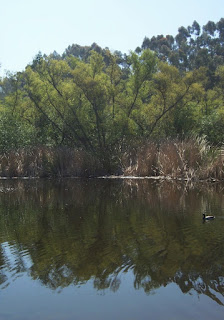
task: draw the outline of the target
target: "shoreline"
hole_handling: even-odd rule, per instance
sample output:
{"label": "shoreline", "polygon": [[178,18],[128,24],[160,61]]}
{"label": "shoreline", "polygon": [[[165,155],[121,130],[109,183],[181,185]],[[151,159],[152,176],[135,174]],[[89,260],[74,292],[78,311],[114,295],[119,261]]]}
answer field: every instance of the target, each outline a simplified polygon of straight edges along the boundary
{"label": "shoreline", "polygon": [[47,179],[47,180],[62,179],[107,179],[132,180],[151,180],[168,181],[189,182],[209,182],[213,183],[218,182],[224,182],[224,180],[221,180],[213,178],[202,179],[198,179],[194,177],[193,179],[187,178],[182,178],[166,176],[134,176],[114,175],[107,175],[109,176],[103,175],[105,176],[86,176],[88,177],[82,176],[53,176],[49,177],[29,176],[31,177],[26,176],[0,177],[0,180],[4,181],[7,180],[33,180],[38,179],[42,180]]}

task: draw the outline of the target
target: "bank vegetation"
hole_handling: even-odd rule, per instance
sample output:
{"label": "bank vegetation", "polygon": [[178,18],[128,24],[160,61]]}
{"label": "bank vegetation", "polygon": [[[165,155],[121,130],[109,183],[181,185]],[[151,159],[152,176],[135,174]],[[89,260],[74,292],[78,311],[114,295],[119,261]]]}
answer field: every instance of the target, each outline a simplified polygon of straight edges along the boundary
{"label": "bank vegetation", "polygon": [[0,80],[0,175],[7,177],[19,176],[38,177],[65,176],[97,176],[108,175],[161,176],[184,179],[223,179],[223,165],[222,152],[224,137],[224,18],[216,23],[209,21],[202,29],[195,20],[191,26],[179,28],[175,38],[169,35],[145,38],[141,46],[127,55],[117,51],[111,52],[108,48],[102,49],[96,44],[84,47],[77,45],[69,46],[61,56],[56,52],[47,56],[39,53],[23,72],[8,74]]}

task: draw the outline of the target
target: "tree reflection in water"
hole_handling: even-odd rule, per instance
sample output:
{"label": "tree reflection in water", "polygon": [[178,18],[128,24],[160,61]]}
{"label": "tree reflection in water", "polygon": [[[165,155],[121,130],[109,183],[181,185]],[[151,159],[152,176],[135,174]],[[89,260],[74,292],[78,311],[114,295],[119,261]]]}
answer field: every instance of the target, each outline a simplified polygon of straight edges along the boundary
{"label": "tree reflection in water", "polygon": [[[224,295],[224,221],[222,213],[223,198],[220,185],[191,186],[166,182],[161,183],[148,180],[83,180],[71,179],[60,181],[1,181],[0,192],[0,237],[1,241],[0,254],[0,283],[2,288],[10,284],[11,280],[23,273],[52,289],[62,288],[72,285],[81,285],[92,279],[95,290],[110,289],[115,292],[121,286],[121,274],[129,271],[134,273],[134,289],[143,288],[147,294],[162,286],[166,286],[170,283],[176,283],[184,293],[196,292],[208,296],[219,304],[223,304],[220,297]],[[216,221],[203,224],[201,219],[203,210],[212,210],[213,214],[218,215]]]}

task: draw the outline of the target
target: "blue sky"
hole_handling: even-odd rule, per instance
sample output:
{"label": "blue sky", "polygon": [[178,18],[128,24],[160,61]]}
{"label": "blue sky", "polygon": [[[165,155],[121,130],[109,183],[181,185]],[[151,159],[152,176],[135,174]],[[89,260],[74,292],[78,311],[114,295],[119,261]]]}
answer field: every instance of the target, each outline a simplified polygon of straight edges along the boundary
{"label": "blue sky", "polygon": [[160,0],[114,0],[110,1],[102,0],[64,0],[60,1],[56,0],[0,0],[0,62],[1,64],[0,75],[4,75],[5,70],[13,71],[22,71],[38,52],[49,54],[56,50],[61,55],[67,47],[74,43],[82,45],[90,45],[95,42],[102,47],[108,47],[112,50],[119,50],[127,53],[132,50],[141,45],[145,36],[149,37],[160,34],[170,34],[175,36],[179,27],[191,25],[195,19],[201,26],[205,24],[210,20],[215,22],[219,21],[221,17],[224,17],[224,0],[196,0],[180,1],[174,0],[170,1]]}

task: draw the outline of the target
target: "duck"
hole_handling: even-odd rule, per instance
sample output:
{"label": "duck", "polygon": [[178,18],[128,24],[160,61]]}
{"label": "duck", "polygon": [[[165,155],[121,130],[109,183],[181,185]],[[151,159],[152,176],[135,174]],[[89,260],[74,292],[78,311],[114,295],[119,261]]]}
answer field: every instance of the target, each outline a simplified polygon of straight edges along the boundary
{"label": "duck", "polygon": [[215,218],[215,216],[209,215],[210,216],[206,216],[203,212],[203,220],[214,220]]}

